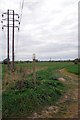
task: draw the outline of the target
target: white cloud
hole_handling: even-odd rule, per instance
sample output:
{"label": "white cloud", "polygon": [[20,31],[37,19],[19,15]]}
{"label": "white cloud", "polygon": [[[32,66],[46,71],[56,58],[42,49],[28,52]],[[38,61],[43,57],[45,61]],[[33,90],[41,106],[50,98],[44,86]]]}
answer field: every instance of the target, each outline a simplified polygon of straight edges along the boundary
{"label": "white cloud", "polygon": [[[35,53],[38,55],[39,59],[49,59],[51,55],[51,57],[59,59],[62,54],[62,58],[65,59],[74,58],[78,56],[77,54],[78,50],[77,51],[78,37],[78,0],[37,0],[24,0],[24,6],[22,18],[21,22],[21,26],[18,40],[17,39],[17,35],[15,37],[15,45],[16,43],[15,48],[17,51],[17,53],[15,49],[16,56],[16,59],[24,59],[22,60],[28,59],[32,59],[32,54]],[[1,0],[0,3],[0,13],[4,12],[8,9],[13,9],[17,12],[19,12],[19,8],[21,1],[22,0]],[[56,51],[57,49],[57,53],[55,52],[53,52],[53,50]],[[66,44],[68,45],[66,48]],[[5,56],[4,52],[3,55],[4,56]],[[18,41],[18,45],[17,42],[17,40]],[[1,23],[0,26],[1,28]],[[14,33],[16,34],[18,33]],[[4,39],[3,41],[5,41]],[[16,47],[17,45],[17,48]]]}

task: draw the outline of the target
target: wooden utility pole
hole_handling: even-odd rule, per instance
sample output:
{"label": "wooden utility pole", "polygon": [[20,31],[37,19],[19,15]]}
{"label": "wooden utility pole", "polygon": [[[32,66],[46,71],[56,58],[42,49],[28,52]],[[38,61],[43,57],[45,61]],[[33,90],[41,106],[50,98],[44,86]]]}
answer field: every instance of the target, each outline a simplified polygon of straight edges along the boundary
{"label": "wooden utility pole", "polygon": [[35,64],[35,54],[33,54],[33,78],[35,86],[36,86],[36,74],[35,67],[36,69]]}
{"label": "wooden utility pole", "polygon": [[14,9],[13,11],[13,29],[12,34],[13,32],[12,37],[12,71],[14,71]]}
{"label": "wooden utility pole", "polygon": [[8,70],[10,66],[9,65],[9,10],[7,10],[7,51],[8,49],[7,54],[7,60]]}
{"label": "wooden utility pole", "polygon": [[[9,56],[9,28],[12,27],[12,71],[14,71],[14,28],[18,28],[19,31],[19,25],[20,24],[19,19],[19,15],[14,13],[14,10],[7,10],[7,13],[3,13],[2,16],[3,17],[5,17],[5,18],[2,19],[2,25],[3,23],[2,28],[3,30],[5,26],[6,28],[7,26],[7,44],[8,42],[7,47],[8,47],[7,50],[7,55],[8,63],[7,61],[8,67],[9,68],[10,67],[9,64],[9,59],[10,61]],[[4,21],[7,21],[7,25],[5,24],[4,26]],[[16,25],[13,23],[17,22],[18,24],[18,25],[14,26]],[[18,19],[14,17],[17,16],[18,18]],[[7,20],[6,17],[6,16],[4,15],[7,15]],[[10,16],[10,17],[9,18],[9,16]],[[10,22],[9,23],[9,21],[10,21]]]}

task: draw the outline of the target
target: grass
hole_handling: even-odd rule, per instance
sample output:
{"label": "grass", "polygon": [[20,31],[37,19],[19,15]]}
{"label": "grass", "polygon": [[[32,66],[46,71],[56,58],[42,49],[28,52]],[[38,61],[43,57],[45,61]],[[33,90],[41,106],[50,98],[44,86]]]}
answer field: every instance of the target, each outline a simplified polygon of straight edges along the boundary
{"label": "grass", "polygon": [[68,72],[69,72],[79,75],[79,70],[80,64],[73,64],[75,65],[71,65],[67,67]]}
{"label": "grass", "polygon": [[[61,74],[56,71],[63,68],[68,68],[66,69],[71,70],[70,68],[74,66],[74,67],[76,66],[72,63],[64,62],[38,62],[40,63],[36,63],[36,68],[38,68],[40,69],[39,71],[36,71],[36,87],[33,81],[33,74],[31,73],[27,75],[25,74],[23,77],[23,75],[19,78],[16,78],[16,80],[9,83],[5,86],[7,90],[3,91],[3,117],[19,116],[31,116],[34,112],[39,111],[44,107],[46,106],[53,105],[57,102],[60,97],[64,94],[66,87],[63,83],[56,79],[62,76]],[[16,64],[16,68],[19,68],[17,71],[14,71],[19,75],[20,77],[20,75],[25,73],[24,69],[32,69],[32,63],[19,63],[21,64]],[[3,66],[3,78],[5,78],[5,74],[7,71],[6,72],[6,67],[4,64]],[[43,69],[41,71],[41,69],[41,68],[45,68]],[[20,71],[20,67],[22,70]],[[9,75],[10,77],[10,74]],[[4,82],[4,79],[3,80]],[[4,84],[3,85],[4,87]]]}
{"label": "grass", "polygon": [[[45,81],[45,85],[44,83],[40,83],[39,85],[37,84],[35,89],[34,84],[32,86],[28,86],[28,88],[26,84],[26,87],[24,89],[20,90],[18,89],[17,91],[11,90],[13,91],[8,91],[3,93],[3,116],[8,117],[8,116],[12,116],[14,114],[15,116],[22,115],[22,116],[27,115],[25,116],[31,115],[31,114],[39,109],[40,110],[44,106],[48,105],[47,106],[52,104],[56,102],[61,95],[64,87],[59,81],[54,81],[48,82],[50,81]],[[58,86],[56,89],[57,84]]]}

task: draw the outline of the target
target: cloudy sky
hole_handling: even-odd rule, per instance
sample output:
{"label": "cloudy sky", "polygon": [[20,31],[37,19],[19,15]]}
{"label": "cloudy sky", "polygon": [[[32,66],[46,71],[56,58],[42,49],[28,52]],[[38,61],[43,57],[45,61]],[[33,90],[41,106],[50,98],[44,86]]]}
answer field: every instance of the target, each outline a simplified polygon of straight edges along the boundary
{"label": "cloudy sky", "polygon": [[[40,60],[49,60],[50,58],[54,60],[57,59],[73,59],[77,57],[78,57],[78,0],[24,0],[24,5],[22,13],[23,13],[22,16],[21,22],[20,29],[19,33],[16,28],[15,31],[15,59],[18,60],[31,60],[32,58],[33,53],[35,53],[37,58]],[[0,21],[2,18],[2,13],[7,11],[7,9],[14,9],[15,11],[16,14],[17,12],[20,16],[21,7],[20,7],[23,0],[0,0]],[[2,60],[7,57],[7,33],[7,29],[5,28],[2,32],[1,27],[2,29],[2,25],[0,22],[0,39],[1,37],[0,44],[0,60]],[[10,28],[10,59],[12,55],[11,54],[11,32],[12,30]],[[3,23],[6,24],[6,23],[7,22]]]}

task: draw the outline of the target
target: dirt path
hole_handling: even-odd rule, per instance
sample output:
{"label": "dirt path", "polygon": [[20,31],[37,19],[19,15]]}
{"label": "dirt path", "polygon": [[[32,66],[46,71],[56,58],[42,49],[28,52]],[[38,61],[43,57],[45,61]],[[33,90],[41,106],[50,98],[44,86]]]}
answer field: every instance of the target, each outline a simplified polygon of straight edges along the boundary
{"label": "dirt path", "polygon": [[56,118],[78,118],[78,76],[74,74],[67,72],[66,69],[62,69],[57,72],[60,72],[65,78],[66,76],[66,79],[64,83],[64,85],[65,83],[67,87],[66,92],[60,99],[56,104],[57,105],[53,106],[46,107],[39,113],[34,113],[34,115],[32,116],[37,117],[41,117]]}
{"label": "dirt path", "polygon": [[59,109],[60,109],[58,113],[56,114],[58,118],[60,116],[66,118],[78,118],[78,76],[74,74],[67,72],[66,69],[61,69],[59,72],[68,78],[69,79],[67,79],[65,84],[68,85],[68,90],[67,88],[66,93],[60,100],[57,104],[58,106],[59,104]]}

